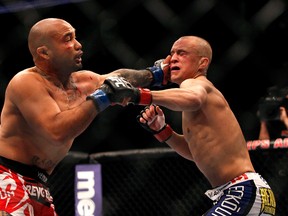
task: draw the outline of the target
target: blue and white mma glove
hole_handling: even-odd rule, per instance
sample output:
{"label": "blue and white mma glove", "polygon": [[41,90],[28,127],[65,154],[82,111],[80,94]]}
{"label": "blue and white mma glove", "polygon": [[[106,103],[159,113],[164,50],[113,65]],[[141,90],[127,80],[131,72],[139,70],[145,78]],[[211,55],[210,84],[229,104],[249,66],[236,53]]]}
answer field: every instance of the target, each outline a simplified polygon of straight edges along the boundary
{"label": "blue and white mma glove", "polygon": [[[159,115],[156,111],[156,105],[152,104],[153,105],[147,106],[139,113],[141,114],[137,116],[137,120],[140,125],[146,130],[153,134],[154,136],[158,141],[163,143],[164,142],[168,140],[172,135],[173,131],[169,124],[168,125],[165,121],[165,116],[163,115]],[[145,119],[146,118],[142,115],[148,110],[149,110],[150,106],[154,106],[155,112],[156,115],[151,119],[149,120]],[[141,117],[147,122],[143,123],[140,120]],[[153,126],[154,129],[152,129],[152,124]],[[160,128],[158,129],[155,128]]]}
{"label": "blue and white mma glove", "polygon": [[165,67],[169,65],[170,64],[165,64],[162,62],[166,59],[160,59],[156,61],[155,60],[154,66],[145,68],[148,70],[152,73],[153,77],[153,82],[151,86],[157,86],[159,87],[167,85],[167,84],[169,80],[170,75],[168,75],[169,71],[169,69],[166,69],[164,70]]}
{"label": "blue and white mma glove", "polygon": [[133,93],[133,86],[127,81],[122,77],[115,76],[111,76],[111,77],[106,78],[104,82],[100,87],[100,88],[96,90],[85,99],[87,100],[91,99],[94,103],[98,110],[100,112],[107,108],[109,105],[118,103],[122,103],[125,99],[131,95],[131,90]]}
{"label": "blue and white mma glove", "polygon": [[125,101],[135,104],[146,105],[152,103],[152,95],[150,89],[137,88],[133,87],[131,83],[130,83],[122,77],[115,76],[109,77],[105,79],[104,83],[96,91],[91,94],[86,98],[87,100],[91,99],[100,112],[107,108],[111,104],[121,104]]}

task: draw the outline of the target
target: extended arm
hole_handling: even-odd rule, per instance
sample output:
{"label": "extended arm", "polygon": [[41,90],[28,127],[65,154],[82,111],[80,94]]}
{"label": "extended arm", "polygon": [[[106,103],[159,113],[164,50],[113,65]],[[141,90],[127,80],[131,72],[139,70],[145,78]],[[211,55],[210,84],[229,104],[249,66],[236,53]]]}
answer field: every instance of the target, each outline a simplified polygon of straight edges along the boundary
{"label": "extended arm", "polygon": [[156,61],[152,67],[146,67],[148,68],[142,70],[126,69],[120,69],[116,70],[111,73],[107,74],[105,78],[112,76],[119,76],[123,77],[133,85],[133,86],[138,87],[153,87],[157,86],[159,87],[167,85],[170,80],[170,75],[169,62],[172,56],[168,55],[165,60],[163,59]]}
{"label": "extended arm", "polygon": [[[109,99],[109,101],[104,108],[108,106],[112,103],[122,103],[124,98],[126,102],[134,104],[145,105],[149,105],[153,103],[163,106],[174,111],[195,111],[201,108],[201,107],[205,102],[207,98],[208,93],[207,92],[208,87],[204,87],[205,84],[197,82],[192,79],[187,79],[181,83],[180,88],[173,88],[161,90],[154,91],[148,90],[150,89],[137,88],[133,86],[128,82],[125,81],[125,84],[117,86],[113,84],[109,86],[112,87],[111,91],[109,90],[112,93],[106,94],[109,92],[104,90],[105,94],[103,95]],[[94,99],[95,102],[97,102],[97,98],[93,97],[93,95],[98,96],[93,93],[89,99]],[[105,80],[109,81],[109,78]],[[96,92],[100,90],[96,90]]]}

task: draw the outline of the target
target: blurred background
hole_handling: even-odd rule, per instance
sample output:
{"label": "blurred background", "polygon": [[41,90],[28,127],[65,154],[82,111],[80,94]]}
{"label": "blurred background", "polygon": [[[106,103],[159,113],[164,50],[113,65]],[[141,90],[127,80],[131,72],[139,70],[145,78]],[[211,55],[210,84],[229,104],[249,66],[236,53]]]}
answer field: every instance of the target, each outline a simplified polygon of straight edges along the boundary
{"label": "blurred background", "polygon": [[[123,67],[141,69],[153,65],[154,61],[166,57],[174,41],[184,35],[196,35],[206,38],[211,44],[214,52],[211,66],[207,76],[225,96],[239,121],[247,140],[257,139],[259,132],[259,121],[257,113],[259,99],[267,94],[267,89],[276,85],[282,87],[288,86],[288,57],[286,53],[288,49],[288,0],[240,0],[236,1],[222,0],[88,0],[28,0],[24,1],[16,0],[2,0],[0,6],[0,101],[2,107],[4,100],[5,89],[9,81],[17,72],[33,65],[32,59],[27,47],[27,35],[32,25],[41,19],[49,17],[63,18],[72,24],[76,29],[77,39],[83,44],[83,69],[89,69],[101,74]],[[144,107],[138,106],[119,107],[115,106],[107,109],[97,116],[94,121],[86,131],[76,139],[71,150],[89,153],[135,149],[141,149],[166,146],[157,141],[154,137],[139,126],[135,118]],[[175,131],[181,132],[181,114],[165,109],[167,122],[173,127]]]}

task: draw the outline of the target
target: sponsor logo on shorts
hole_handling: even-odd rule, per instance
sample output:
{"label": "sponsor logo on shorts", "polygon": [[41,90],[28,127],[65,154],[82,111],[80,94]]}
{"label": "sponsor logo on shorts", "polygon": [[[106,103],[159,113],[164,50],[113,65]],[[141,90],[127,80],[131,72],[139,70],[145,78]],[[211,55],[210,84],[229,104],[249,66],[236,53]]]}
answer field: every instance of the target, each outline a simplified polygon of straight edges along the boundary
{"label": "sponsor logo on shorts", "polygon": [[267,188],[261,188],[260,187],[259,192],[261,196],[261,202],[262,200],[261,209],[261,213],[272,214],[270,215],[275,215],[276,207],[276,203],[275,199],[274,194],[271,189]]}
{"label": "sponsor logo on shorts", "polygon": [[240,204],[241,200],[244,195],[245,187],[243,186],[230,187],[228,193],[223,201],[221,201],[220,205],[215,209],[215,213],[212,215],[232,215],[234,211],[235,212],[239,212],[241,209]]}
{"label": "sponsor logo on shorts", "polygon": [[27,184],[26,187],[28,194],[29,192],[30,197],[34,197],[37,200],[47,200],[51,202],[52,202],[52,199],[49,191],[46,189],[42,187],[36,186],[38,185],[33,185]]}

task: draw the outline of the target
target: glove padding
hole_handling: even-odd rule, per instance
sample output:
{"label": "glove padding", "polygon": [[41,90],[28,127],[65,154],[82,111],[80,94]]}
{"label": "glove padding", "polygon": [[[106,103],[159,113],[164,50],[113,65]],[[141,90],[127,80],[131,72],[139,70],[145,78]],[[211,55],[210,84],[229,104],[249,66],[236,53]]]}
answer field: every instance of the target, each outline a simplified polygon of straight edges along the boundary
{"label": "glove padding", "polygon": [[131,83],[130,83],[122,77],[113,76],[115,77],[110,77],[106,78],[103,84],[93,93],[85,99],[92,99],[97,107],[98,107],[99,111],[103,111],[105,109],[111,104],[121,104],[121,105],[129,103],[145,105],[150,104],[152,100],[152,96],[149,89],[137,88],[133,87]]}
{"label": "glove padding", "polygon": [[153,83],[150,85],[152,86],[156,86],[161,87],[167,85],[170,80],[170,71],[169,64],[171,57],[169,54],[166,58],[167,59],[160,59],[154,62],[154,66],[145,68],[150,71],[152,71],[151,72],[153,76]]}
{"label": "glove padding", "polygon": [[137,116],[137,120],[140,125],[146,130],[152,133],[157,140],[161,142],[164,142],[168,140],[172,135],[173,131],[171,127],[165,121],[165,117],[163,111],[159,108],[161,107],[154,105],[156,104],[151,104],[150,106],[146,106],[140,113],[141,114]]}
{"label": "glove padding", "polygon": [[125,78],[121,77],[113,76],[115,77],[109,77],[105,79],[104,84],[99,88],[104,90],[105,91],[111,103],[121,104],[125,101],[123,100],[129,101],[131,97],[132,98],[135,100],[137,100],[133,98],[138,98],[139,91],[137,91],[137,88],[134,88],[131,83],[128,82]]}
{"label": "glove padding", "polygon": [[109,77],[104,81],[104,85],[107,85],[110,89],[110,91],[108,91],[108,97],[112,104],[113,103],[122,103],[125,101],[128,103],[144,105],[151,104],[152,100],[152,95],[150,90],[149,89],[141,88],[137,88],[135,87],[129,82],[122,77]]}

